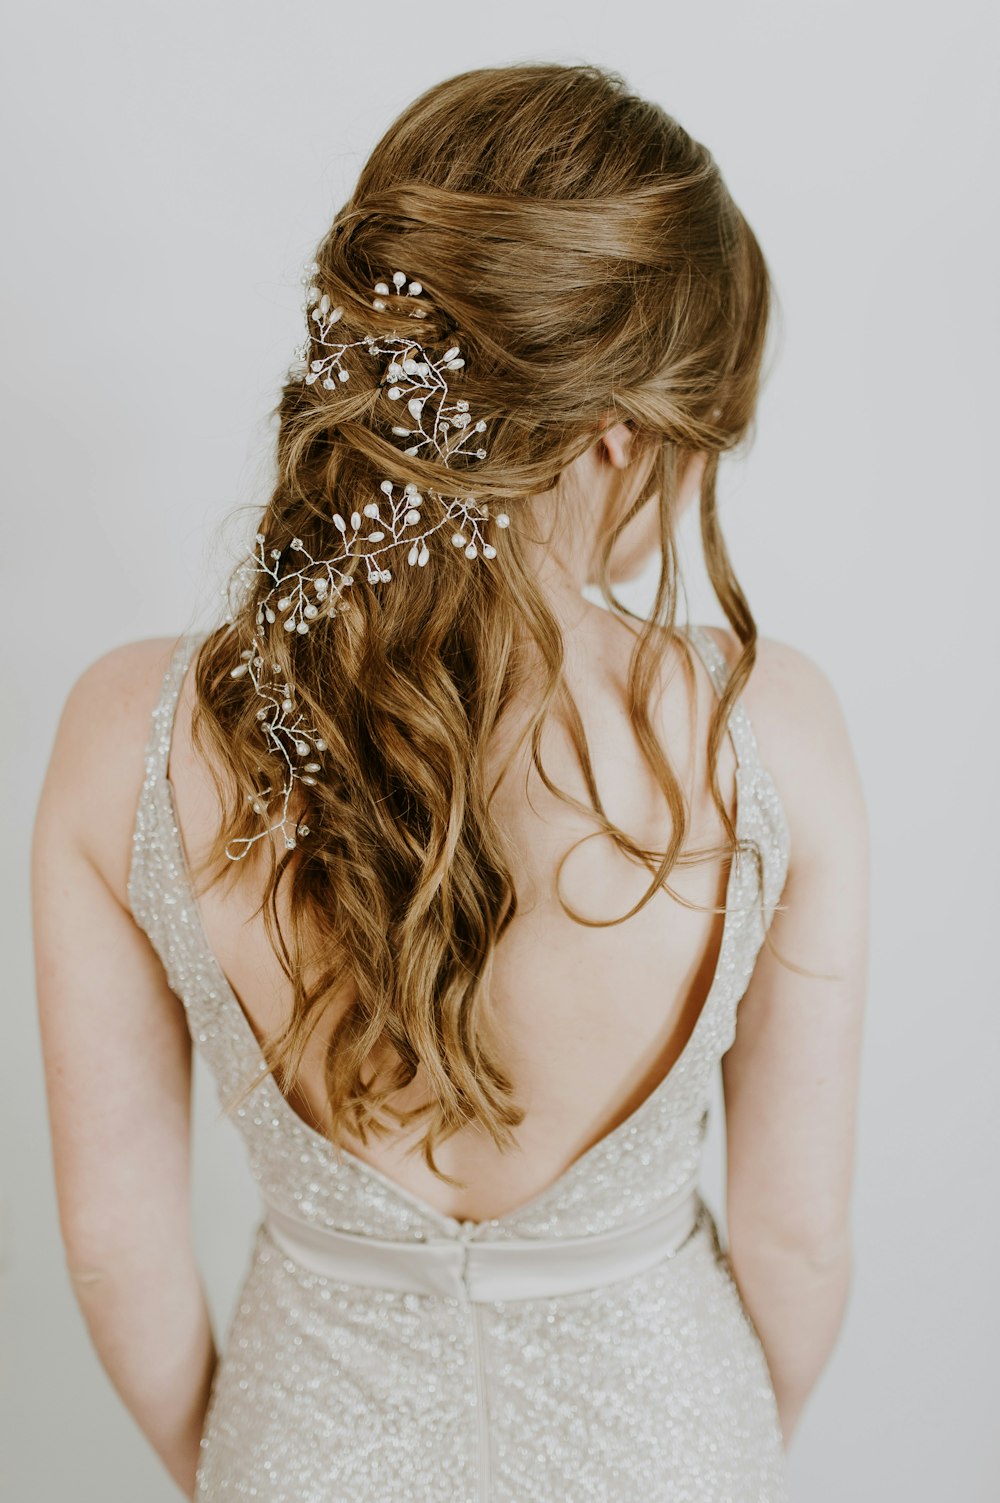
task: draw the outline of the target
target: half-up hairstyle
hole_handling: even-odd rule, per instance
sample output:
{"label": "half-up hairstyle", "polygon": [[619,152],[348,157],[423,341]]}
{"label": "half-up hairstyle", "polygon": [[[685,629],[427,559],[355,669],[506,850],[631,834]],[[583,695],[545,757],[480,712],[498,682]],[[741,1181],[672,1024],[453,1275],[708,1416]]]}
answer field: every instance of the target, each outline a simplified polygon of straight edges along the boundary
{"label": "half-up hairstyle", "polygon": [[[297,792],[296,817],[308,832],[292,852],[261,841],[271,860],[261,912],[294,994],[288,1023],[262,1047],[282,1089],[293,1085],[308,1037],[334,994],[357,993],[331,1034],[325,1068],[332,1141],[345,1129],[362,1140],[426,1117],[422,1154],[435,1175],[434,1146],[466,1123],[477,1122],[504,1148],[523,1115],[498,1051],[488,1004],[494,949],[517,911],[510,851],[493,815],[484,765],[504,712],[528,691],[531,759],[543,782],[652,873],[648,891],[625,915],[594,921],[562,908],[580,923],[622,923],[651,899],[684,854],[685,798],[650,720],[649,701],[674,631],[678,586],[674,503],[688,460],[706,451],[700,496],[701,529],[710,581],[744,649],[713,715],[709,741],[712,792],[734,856],[740,844],[718,787],[718,755],[730,707],[753,668],[757,628],[730,564],[715,509],[718,457],[748,436],[757,401],[771,294],[765,259],[709,152],[658,106],[631,94],[620,76],[597,67],[539,64],[469,70],[426,91],[385,132],[316,252],[315,284],[342,312],[343,340],[390,333],[399,310],[373,308],[373,283],[399,269],[426,289],[428,317],[412,326],[422,342],[443,348],[457,333],[466,363],[456,390],[487,423],[488,456],[451,469],[421,452],[407,457],[390,429],[399,414],[380,383],[383,364],[357,357],[347,382],[286,382],[278,408],[277,479],[258,528],[284,557],[295,537],[320,559],[333,547],[331,512],[363,511],[384,479],[415,484],[428,500],[464,489],[511,518],[495,560],[468,559],[444,539],[426,568],[398,569],[392,584],[370,583],[362,565],[335,615],[304,636],[267,625],[267,651],[326,745],[322,776]],[[615,422],[629,422],[648,469],[641,487],[603,542],[597,584],[610,611],[637,623],[628,686],[634,732],[670,806],[673,833],[666,852],[648,852],[606,817],[580,720],[564,678],[562,634],[521,543],[532,536],[531,498],[558,487],[560,474]],[[230,586],[231,618],[207,636],[196,657],[193,734],[216,778],[223,818],[201,870],[219,880],[242,865],[226,860],[226,844],[254,833],[258,790],[279,785],[286,769],[262,740],[253,693],[230,669],[252,642],[264,584],[239,571]],[[619,533],[645,504],[658,507],[661,567],[650,618],[638,618],[615,597],[608,563]],[[554,785],[540,762],[541,727],[554,705],[566,716],[591,802],[585,805]],[[422,1068],[428,1100],[405,1113],[389,1102]],[[285,933],[275,900],[283,876],[289,884]]]}

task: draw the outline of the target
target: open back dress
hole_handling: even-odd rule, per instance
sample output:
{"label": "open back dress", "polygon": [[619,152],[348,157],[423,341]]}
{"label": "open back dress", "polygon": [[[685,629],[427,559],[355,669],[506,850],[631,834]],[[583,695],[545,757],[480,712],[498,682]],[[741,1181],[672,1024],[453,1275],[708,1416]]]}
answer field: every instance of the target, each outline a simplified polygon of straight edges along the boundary
{"label": "open back dress", "polygon": [[[246,1015],[209,945],[187,866],[167,767],[180,687],[201,635],[179,638],[154,709],[132,847],[128,889],[131,911],[158,954],[225,1104],[249,1077],[261,1077],[257,1089],[233,1113],[261,1199],[261,1217],[217,1366],[201,1445],[196,1501],[254,1498],[259,1503],[777,1503],[788,1500],[785,1457],[769,1367],[698,1182],[713,1071],[735,1037],[737,1010],[788,873],[788,827],[776,787],[762,763],[744,704],[735,700],[727,726],[736,753],[737,833],[761,851],[763,883],[750,856],[733,858],[717,969],[691,1035],[666,1077],[624,1121],[577,1159],[554,1183],[507,1215],[481,1222],[459,1220],[439,1211],[304,1123],[276,1086]],[[690,625],[687,632],[721,694],[729,667],[709,633]]]}

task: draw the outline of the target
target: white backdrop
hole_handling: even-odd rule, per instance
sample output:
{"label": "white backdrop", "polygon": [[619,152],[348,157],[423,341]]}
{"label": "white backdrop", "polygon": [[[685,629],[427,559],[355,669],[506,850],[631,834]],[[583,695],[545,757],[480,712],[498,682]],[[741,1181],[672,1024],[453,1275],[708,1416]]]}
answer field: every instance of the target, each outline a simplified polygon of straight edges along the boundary
{"label": "white backdrop", "polygon": [[[791,1449],[795,1503],[987,1501],[1000,1495],[996,1385],[997,1118],[996,491],[993,475],[997,390],[997,9],[989,4],[819,3],[615,4],[371,7],[230,0],[73,4],[34,0],[7,15],[3,90],[7,170],[3,255],[3,595],[7,609],[2,753],[8,813],[3,870],[6,988],[2,1061],[2,1456],[11,1499],[165,1503],[178,1495],[103,1377],[70,1294],[57,1230],[35,1013],[28,919],[28,848],[33,808],[62,699],[78,672],[112,645],[208,622],[224,567],[246,534],[245,514],[223,534],[223,518],[262,496],[276,387],[301,333],[299,270],[389,119],[425,86],[469,66],[546,59],[612,65],[709,145],[762,243],[780,291],[780,328],[752,454],[722,467],[723,525],[762,634],[788,640],[819,660],[839,689],[858,750],[872,820],[874,930],[854,1213],[856,1266],[847,1323]],[[246,1257],[255,1203],[236,1141],[198,1072],[196,1226],[213,1307],[223,1323]],[[696,532],[686,523],[685,552],[691,617],[722,622],[703,575]],[[720,1209],[721,1131],[716,1110],[707,1197]]]}

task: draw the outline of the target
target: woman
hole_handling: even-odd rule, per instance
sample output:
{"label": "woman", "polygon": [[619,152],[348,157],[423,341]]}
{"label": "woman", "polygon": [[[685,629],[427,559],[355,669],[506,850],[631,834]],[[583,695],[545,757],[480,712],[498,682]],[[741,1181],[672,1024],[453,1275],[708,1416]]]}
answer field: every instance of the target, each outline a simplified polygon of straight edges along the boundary
{"label": "woman", "polygon": [[[35,825],[34,892],[39,994],[63,1239],[72,1279],[102,1363],[186,1497],[278,1500],[785,1499],[785,1450],[840,1327],[850,1279],[849,1205],[867,936],[867,832],[862,790],[838,701],[822,670],[796,649],[762,638],[729,562],[715,511],[718,458],[749,434],[770,308],[766,262],[707,149],[604,69],[546,64],[475,70],[431,88],[388,129],[321,244],[306,280],[306,341],[281,395],[276,485],[215,629],[115,648],[83,673],[66,701]],[[191,1039],[203,1052],[245,1141],[263,1212],[231,1327],[218,1355],[191,1246],[188,1131]],[[733,630],[678,624],[677,520],[697,496],[709,574]],[[726,1111],[728,1247],[697,1190],[711,1079],[721,1058]],[[626,610],[613,588],[656,562],[659,582],[648,621]]]}

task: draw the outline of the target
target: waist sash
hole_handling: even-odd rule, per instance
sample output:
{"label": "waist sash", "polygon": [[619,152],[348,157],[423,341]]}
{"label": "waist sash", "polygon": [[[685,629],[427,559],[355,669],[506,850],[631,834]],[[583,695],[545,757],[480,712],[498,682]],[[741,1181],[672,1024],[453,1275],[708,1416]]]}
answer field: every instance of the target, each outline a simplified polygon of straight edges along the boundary
{"label": "waist sash", "polygon": [[336,1281],[394,1291],[478,1301],[517,1300],[575,1293],[638,1275],[677,1252],[697,1226],[704,1205],[696,1185],[687,1187],[669,1204],[652,1215],[607,1232],[583,1236],[536,1239],[512,1238],[493,1241],[474,1239],[478,1227],[489,1223],[461,1222],[456,1236],[402,1241],[349,1233],[306,1222],[265,1201],[264,1227],[280,1251],[302,1267]]}

